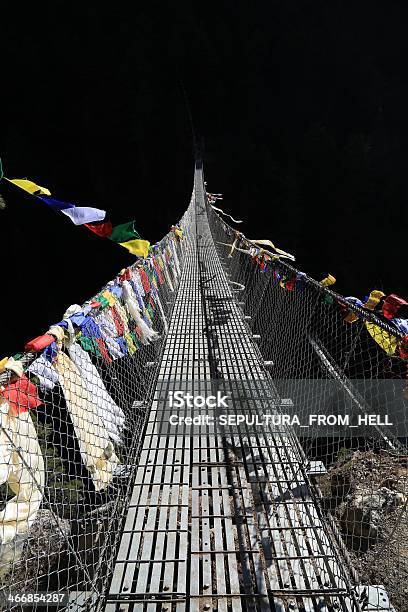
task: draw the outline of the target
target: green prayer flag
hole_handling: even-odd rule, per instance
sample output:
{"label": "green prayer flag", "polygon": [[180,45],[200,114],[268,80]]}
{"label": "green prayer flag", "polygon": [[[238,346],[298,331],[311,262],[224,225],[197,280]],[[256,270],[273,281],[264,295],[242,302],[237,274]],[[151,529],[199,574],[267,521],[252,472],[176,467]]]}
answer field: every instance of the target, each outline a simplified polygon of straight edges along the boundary
{"label": "green prayer flag", "polygon": [[94,354],[99,357],[102,357],[102,355],[98,345],[95,338],[81,335],[79,338],[79,341],[82,347],[85,351],[90,352]]}
{"label": "green prayer flag", "polygon": [[140,239],[140,236],[134,227],[134,221],[130,221],[130,222],[122,224],[117,225],[112,228],[112,233],[107,237],[117,243],[121,243],[136,239]]}
{"label": "green prayer flag", "polygon": [[130,332],[130,335],[132,338],[136,348],[138,349],[140,346],[140,344],[138,336],[134,332]]}
{"label": "green prayer flag", "polygon": [[100,302],[102,308],[105,308],[109,306],[109,302],[108,301],[104,296],[100,295],[99,294],[96,298],[97,301]]}

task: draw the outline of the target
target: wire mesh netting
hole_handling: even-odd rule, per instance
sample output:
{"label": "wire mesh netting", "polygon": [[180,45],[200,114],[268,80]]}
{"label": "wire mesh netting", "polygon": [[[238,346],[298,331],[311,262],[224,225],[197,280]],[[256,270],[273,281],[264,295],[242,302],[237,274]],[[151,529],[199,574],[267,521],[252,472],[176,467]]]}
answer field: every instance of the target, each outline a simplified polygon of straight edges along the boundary
{"label": "wire mesh netting", "polygon": [[[365,585],[385,585],[392,604],[399,610],[407,609],[408,548],[407,498],[408,472],[407,437],[408,367],[407,338],[397,327],[402,321],[383,317],[379,296],[364,309],[355,298],[344,298],[295,268],[282,257],[255,244],[225,222],[211,206],[216,200],[210,196],[207,208],[211,230],[220,257],[235,288],[247,323],[258,345],[274,386],[282,399],[281,414],[300,442],[317,488],[322,508],[347,547],[344,551],[355,570],[353,582]],[[387,594],[383,593],[375,604],[390,610]]]}
{"label": "wire mesh netting", "polygon": [[92,299],[82,305],[70,305],[61,321],[25,346],[30,350],[1,362],[0,437],[1,510],[0,515],[0,563],[1,609],[34,608],[59,603],[63,606],[98,602],[110,579],[117,545],[128,499],[142,432],[147,416],[183,264],[182,231],[175,225],[165,238],[153,247],[148,257],[123,270]]}

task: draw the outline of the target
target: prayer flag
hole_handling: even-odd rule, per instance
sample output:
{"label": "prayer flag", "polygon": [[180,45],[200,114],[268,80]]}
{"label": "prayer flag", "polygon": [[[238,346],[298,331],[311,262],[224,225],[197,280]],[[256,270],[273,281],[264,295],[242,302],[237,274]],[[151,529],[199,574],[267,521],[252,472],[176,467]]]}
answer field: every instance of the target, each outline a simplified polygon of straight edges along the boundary
{"label": "prayer flag", "polygon": [[125,243],[132,240],[141,238],[137,231],[135,230],[134,225],[135,221],[131,221],[126,223],[117,225],[112,228],[112,232],[108,237],[113,241],[120,244]]}
{"label": "prayer flag", "polygon": [[33,195],[41,194],[50,196],[51,192],[46,188],[38,185],[32,181],[25,179],[12,179],[9,181],[22,189]]}
{"label": "prayer flag", "polygon": [[127,249],[130,253],[136,256],[145,258],[147,257],[150,245],[149,241],[143,240],[137,239],[139,240],[131,240],[124,242],[118,243],[123,247]]}

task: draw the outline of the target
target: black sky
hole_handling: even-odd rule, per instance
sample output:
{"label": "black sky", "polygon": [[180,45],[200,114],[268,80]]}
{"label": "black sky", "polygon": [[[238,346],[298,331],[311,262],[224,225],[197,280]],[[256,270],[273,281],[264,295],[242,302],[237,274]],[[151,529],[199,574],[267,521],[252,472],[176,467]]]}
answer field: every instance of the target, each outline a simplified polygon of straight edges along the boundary
{"label": "black sky", "polygon": [[[176,2],[122,3],[53,1],[24,6],[12,1],[1,3],[1,154],[7,177],[28,177],[51,189],[55,197],[106,209],[115,224],[134,218],[140,233],[154,243],[185,210],[192,188],[193,168],[191,131],[182,86],[186,91],[196,131],[205,141],[205,172],[210,190],[224,192],[224,207],[247,221],[242,231],[250,238],[267,238],[296,255],[298,267],[318,278],[334,273],[340,293],[362,297],[374,288],[406,295],[408,127],[407,12],[403,2],[337,0],[194,3]],[[43,332],[71,303],[86,300],[132,258],[109,241],[103,241],[0,184],[8,205],[0,214],[3,261],[1,336],[4,354],[20,349],[25,339]]]}

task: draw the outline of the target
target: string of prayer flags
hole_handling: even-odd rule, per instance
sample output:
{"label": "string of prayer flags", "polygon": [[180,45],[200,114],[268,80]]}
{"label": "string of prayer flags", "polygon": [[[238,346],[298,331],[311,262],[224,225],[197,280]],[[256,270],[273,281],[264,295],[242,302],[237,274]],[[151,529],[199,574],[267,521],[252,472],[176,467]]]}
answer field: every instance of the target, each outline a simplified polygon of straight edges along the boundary
{"label": "string of prayer flags", "polygon": [[15,185],[43,202],[49,207],[56,212],[61,213],[68,217],[76,225],[80,225],[103,220],[106,215],[106,211],[92,207],[84,206],[77,206],[71,203],[60,201],[50,197],[51,193],[49,189],[41,186],[30,180],[26,179],[10,179],[9,182]]}
{"label": "string of prayer flags", "polygon": [[150,242],[142,239],[135,228],[135,220],[129,222],[112,226],[111,222],[107,221],[102,224],[85,224],[88,229],[100,237],[107,238],[125,248],[132,254],[138,257],[146,258],[148,254],[150,246]]}
{"label": "string of prayer flags", "polygon": [[383,314],[385,318],[390,319],[395,318],[399,310],[404,306],[408,306],[408,302],[403,299],[395,294],[391,294],[385,298],[383,305]]}
{"label": "string of prayer flags", "polygon": [[[110,239],[129,251],[134,256],[146,258],[149,252],[150,244],[148,240],[142,240],[139,234],[134,227],[134,221],[129,222],[113,226],[110,220],[105,221],[106,211],[101,209],[87,206],[78,206],[72,203],[60,201],[50,197],[51,193],[49,189],[41,186],[30,180],[25,179],[12,179],[8,181],[43,202],[55,212],[63,214],[71,220],[74,225],[83,225],[95,234],[101,237]],[[182,230],[176,226],[174,226],[175,235],[180,239],[182,238]],[[0,170],[2,173],[2,168],[0,164]]]}

